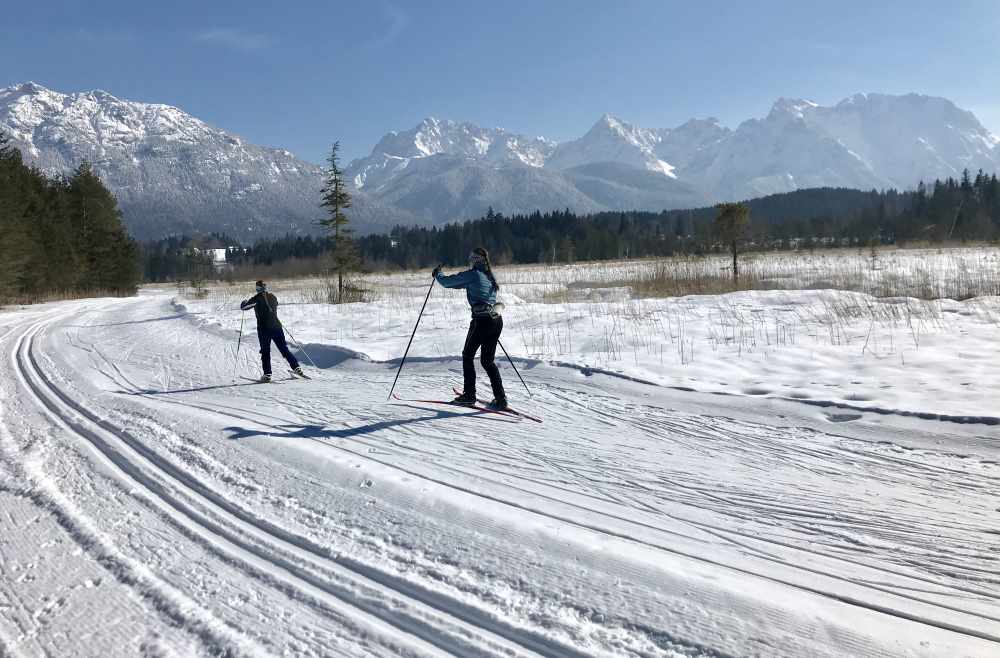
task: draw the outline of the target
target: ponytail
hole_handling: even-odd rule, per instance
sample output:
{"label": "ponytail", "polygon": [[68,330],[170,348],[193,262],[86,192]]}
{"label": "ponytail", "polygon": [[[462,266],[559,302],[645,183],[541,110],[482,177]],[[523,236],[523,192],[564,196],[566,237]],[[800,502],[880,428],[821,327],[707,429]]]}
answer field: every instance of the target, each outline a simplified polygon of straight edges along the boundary
{"label": "ponytail", "polygon": [[492,291],[499,291],[500,287],[495,278],[492,272],[491,267],[487,263],[485,272],[490,281],[492,285]]}

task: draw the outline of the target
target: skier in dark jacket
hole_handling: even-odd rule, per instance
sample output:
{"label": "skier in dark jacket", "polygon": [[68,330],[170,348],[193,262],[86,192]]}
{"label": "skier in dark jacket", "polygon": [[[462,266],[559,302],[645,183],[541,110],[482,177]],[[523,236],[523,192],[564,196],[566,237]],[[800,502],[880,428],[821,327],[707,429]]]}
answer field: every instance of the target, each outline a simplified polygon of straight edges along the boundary
{"label": "skier in dark jacket", "polygon": [[473,314],[462,354],[464,383],[463,393],[454,399],[454,403],[471,406],[476,403],[476,377],[474,363],[476,352],[481,349],[481,364],[489,377],[493,392],[494,399],[488,406],[495,409],[503,410],[509,408],[499,371],[494,361],[496,349],[503,327],[503,321],[496,303],[496,295],[499,287],[492,272],[488,253],[483,247],[477,247],[469,255],[469,269],[451,276],[442,274],[440,266],[434,269],[433,276],[444,288],[464,288]]}
{"label": "skier in dark jacket", "polygon": [[241,302],[240,308],[244,311],[254,308],[257,321],[257,331],[264,375],[260,378],[260,382],[270,382],[272,375],[270,357],[270,345],[272,341],[276,344],[281,354],[288,362],[291,369],[300,376],[305,376],[296,358],[288,349],[283,328],[277,316],[278,299],[272,293],[268,292],[265,282],[257,280],[256,285],[256,294],[250,298]]}

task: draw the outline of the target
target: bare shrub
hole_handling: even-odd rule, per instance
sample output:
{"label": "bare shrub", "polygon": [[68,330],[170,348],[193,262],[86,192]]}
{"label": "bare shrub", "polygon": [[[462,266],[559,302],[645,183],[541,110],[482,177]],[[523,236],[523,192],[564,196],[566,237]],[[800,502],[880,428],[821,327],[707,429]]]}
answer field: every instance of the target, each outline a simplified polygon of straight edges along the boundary
{"label": "bare shrub", "polygon": [[336,304],[355,303],[373,301],[374,297],[371,290],[362,287],[360,280],[355,278],[343,279],[343,287],[341,288],[337,278],[333,277],[328,277],[325,281],[325,288],[321,291],[325,297],[324,301],[329,304]]}

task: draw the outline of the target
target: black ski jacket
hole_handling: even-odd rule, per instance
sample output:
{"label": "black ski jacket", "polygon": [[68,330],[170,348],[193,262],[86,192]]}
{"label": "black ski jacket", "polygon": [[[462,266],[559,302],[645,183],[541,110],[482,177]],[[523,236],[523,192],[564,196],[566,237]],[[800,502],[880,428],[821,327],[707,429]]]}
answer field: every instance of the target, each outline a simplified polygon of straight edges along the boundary
{"label": "black ski jacket", "polygon": [[240,308],[245,311],[254,308],[257,321],[258,329],[270,331],[276,330],[282,327],[277,315],[278,299],[271,293],[269,292],[257,293],[257,294],[241,303]]}

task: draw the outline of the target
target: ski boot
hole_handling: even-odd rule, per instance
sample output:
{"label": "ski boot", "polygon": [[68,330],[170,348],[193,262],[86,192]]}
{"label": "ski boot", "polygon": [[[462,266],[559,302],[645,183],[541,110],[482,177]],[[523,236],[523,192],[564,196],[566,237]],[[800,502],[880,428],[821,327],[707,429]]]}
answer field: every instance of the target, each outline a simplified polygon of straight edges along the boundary
{"label": "ski boot", "polygon": [[270,383],[272,380],[272,375],[269,373],[264,373],[258,381],[260,383]]}
{"label": "ski boot", "polygon": [[452,400],[452,404],[464,406],[474,406],[477,401],[474,393],[463,393]]}
{"label": "ski boot", "polygon": [[486,407],[492,410],[499,411],[505,411],[509,410],[508,404],[506,398],[502,398],[498,399],[495,399],[486,405]]}
{"label": "ski boot", "polygon": [[291,370],[294,374],[304,378],[308,377],[307,376],[302,370],[301,366],[299,366]]}

